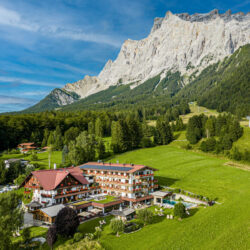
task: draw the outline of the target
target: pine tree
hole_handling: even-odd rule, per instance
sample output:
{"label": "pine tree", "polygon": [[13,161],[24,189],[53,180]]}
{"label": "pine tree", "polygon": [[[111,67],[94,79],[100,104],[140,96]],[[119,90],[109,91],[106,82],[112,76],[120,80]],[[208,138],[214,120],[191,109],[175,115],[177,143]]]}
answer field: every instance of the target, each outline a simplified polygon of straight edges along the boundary
{"label": "pine tree", "polygon": [[124,122],[123,122],[120,120],[116,122],[112,122],[111,135],[112,136],[111,145],[114,152],[115,153],[123,152],[127,150],[128,148],[128,138],[129,140],[128,130],[125,126]]}
{"label": "pine tree", "polygon": [[43,147],[47,146],[47,142],[49,137],[49,130],[46,128],[45,127],[43,138],[42,145],[41,146]]}
{"label": "pine tree", "polygon": [[189,119],[189,121],[187,125],[187,129],[186,136],[187,140],[192,144],[196,144],[202,137],[202,116],[197,116],[195,115]]}
{"label": "pine tree", "polygon": [[55,131],[54,134],[55,141],[54,144],[55,149],[60,150],[62,150],[63,144],[63,140],[61,130],[59,126],[57,126]]}
{"label": "pine tree", "polygon": [[54,133],[55,132],[51,131],[50,132],[47,142],[47,146],[53,146],[55,142]]}
{"label": "pine tree", "polygon": [[95,127],[93,122],[92,121],[88,123],[88,133],[91,134],[95,134]]}
{"label": "pine tree", "polygon": [[215,131],[213,119],[211,117],[207,119],[205,126],[206,134],[207,138],[211,137],[209,136],[213,136],[215,135]]}
{"label": "pine tree", "polygon": [[97,118],[95,122],[95,132],[96,136],[101,137],[103,137],[104,133],[104,128],[103,123],[100,118]]}
{"label": "pine tree", "polygon": [[97,140],[97,144],[96,148],[97,158],[99,159],[103,159],[105,156],[105,146],[103,141],[102,138],[98,138]]}
{"label": "pine tree", "polygon": [[130,116],[129,115],[126,119],[126,123],[128,130],[127,136],[126,139],[128,142],[130,150],[131,149],[133,149],[138,148],[142,138],[142,130],[141,125],[139,121],[135,119]]}
{"label": "pine tree", "polygon": [[163,119],[158,119],[156,125],[156,130],[154,138],[154,142],[159,145],[165,145],[170,143],[173,139],[173,135],[171,127],[168,122],[161,120]]}
{"label": "pine tree", "polygon": [[79,128],[75,127],[70,127],[64,134],[64,144],[68,145],[70,141],[75,140],[76,138],[80,133],[80,132]]}
{"label": "pine tree", "polygon": [[62,163],[64,166],[67,160],[69,151],[67,145],[64,145],[62,152]]}

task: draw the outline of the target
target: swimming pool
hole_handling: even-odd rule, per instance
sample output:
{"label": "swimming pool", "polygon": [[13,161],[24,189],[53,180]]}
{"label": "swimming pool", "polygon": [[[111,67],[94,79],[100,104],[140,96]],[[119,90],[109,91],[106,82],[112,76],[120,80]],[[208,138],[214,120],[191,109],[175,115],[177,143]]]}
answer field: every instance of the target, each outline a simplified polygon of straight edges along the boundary
{"label": "swimming pool", "polygon": [[[163,204],[167,204],[171,206],[171,207],[175,207],[173,206],[177,203],[179,203],[179,201],[167,200],[164,199],[163,202]],[[183,205],[187,208],[191,208],[196,206],[196,204],[192,203],[190,203],[182,201]]]}

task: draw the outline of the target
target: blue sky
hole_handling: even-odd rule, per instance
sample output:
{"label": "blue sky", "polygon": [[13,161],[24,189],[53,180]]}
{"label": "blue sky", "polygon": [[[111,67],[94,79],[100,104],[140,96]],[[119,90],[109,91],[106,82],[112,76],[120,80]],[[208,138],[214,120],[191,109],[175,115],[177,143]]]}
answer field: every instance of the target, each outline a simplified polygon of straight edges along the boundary
{"label": "blue sky", "polygon": [[155,17],[163,17],[168,9],[175,13],[187,12],[191,14],[198,12],[203,13],[216,8],[222,13],[229,9],[235,12],[241,11],[246,12],[250,11],[250,0],[209,0],[205,1],[195,0],[188,1],[184,0],[169,1],[159,0],[126,0],[122,1],[116,0],[44,0],[40,1],[34,0],[0,0],[0,112],[21,110],[34,104],[40,100],[56,87],[63,87],[66,83],[76,81],[83,78],[85,74],[92,75],[97,75],[108,59],[114,60],[119,52],[121,44],[128,38],[137,40],[146,37],[150,31]]}

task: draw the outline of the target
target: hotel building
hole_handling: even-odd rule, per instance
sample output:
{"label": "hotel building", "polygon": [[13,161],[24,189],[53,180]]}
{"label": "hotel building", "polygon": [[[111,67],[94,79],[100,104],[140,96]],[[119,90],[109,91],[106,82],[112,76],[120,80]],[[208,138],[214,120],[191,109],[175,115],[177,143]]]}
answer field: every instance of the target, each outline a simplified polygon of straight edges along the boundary
{"label": "hotel building", "polygon": [[78,166],[83,172],[83,176],[89,181],[94,181],[92,182],[98,183],[102,193],[121,197],[122,201],[127,201],[131,205],[138,202],[145,201],[149,201],[153,198],[151,195],[158,186],[157,184],[157,180],[154,179],[154,172],[157,169],[143,165],[126,164],[110,163],[94,162],[91,162]]}

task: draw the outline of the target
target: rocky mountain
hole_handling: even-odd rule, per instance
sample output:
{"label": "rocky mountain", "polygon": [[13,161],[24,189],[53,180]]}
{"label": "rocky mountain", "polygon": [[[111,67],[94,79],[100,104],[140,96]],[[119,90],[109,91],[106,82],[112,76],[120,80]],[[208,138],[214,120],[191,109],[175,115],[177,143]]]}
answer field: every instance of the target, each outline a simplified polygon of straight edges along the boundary
{"label": "rocky mountain", "polygon": [[80,99],[80,97],[78,94],[64,90],[65,89],[56,88],[48,95],[38,103],[33,106],[32,107],[27,109],[26,111],[31,112],[39,112],[47,110],[53,110],[59,107],[66,105],[68,105]]}
{"label": "rocky mountain", "polygon": [[[180,85],[182,87],[191,81],[189,76],[197,77],[203,69],[219,61],[232,54],[241,46],[250,43],[250,13],[245,14],[241,13],[232,14],[230,10],[221,15],[218,10],[214,10],[206,14],[196,14],[190,15],[186,13],[178,14],[172,14],[169,10],[164,18],[155,18],[154,24],[148,37],[138,41],[130,40],[125,41],[115,61],[109,60],[98,76],[86,76],[81,80],[74,83],[67,83],[63,89],[65,92],[77,94],[81,98],[85,98],[99,92],[107,89],[111,86],[127,85],[132,89],[150,79],[160,74],[160,80],[165,79],[169,72],[175,73],[178,72],[182,78]],[[54,95],[55,99],[58,100],[57,105],[64,105],[69,103],[59,101],[60,97]]]}

